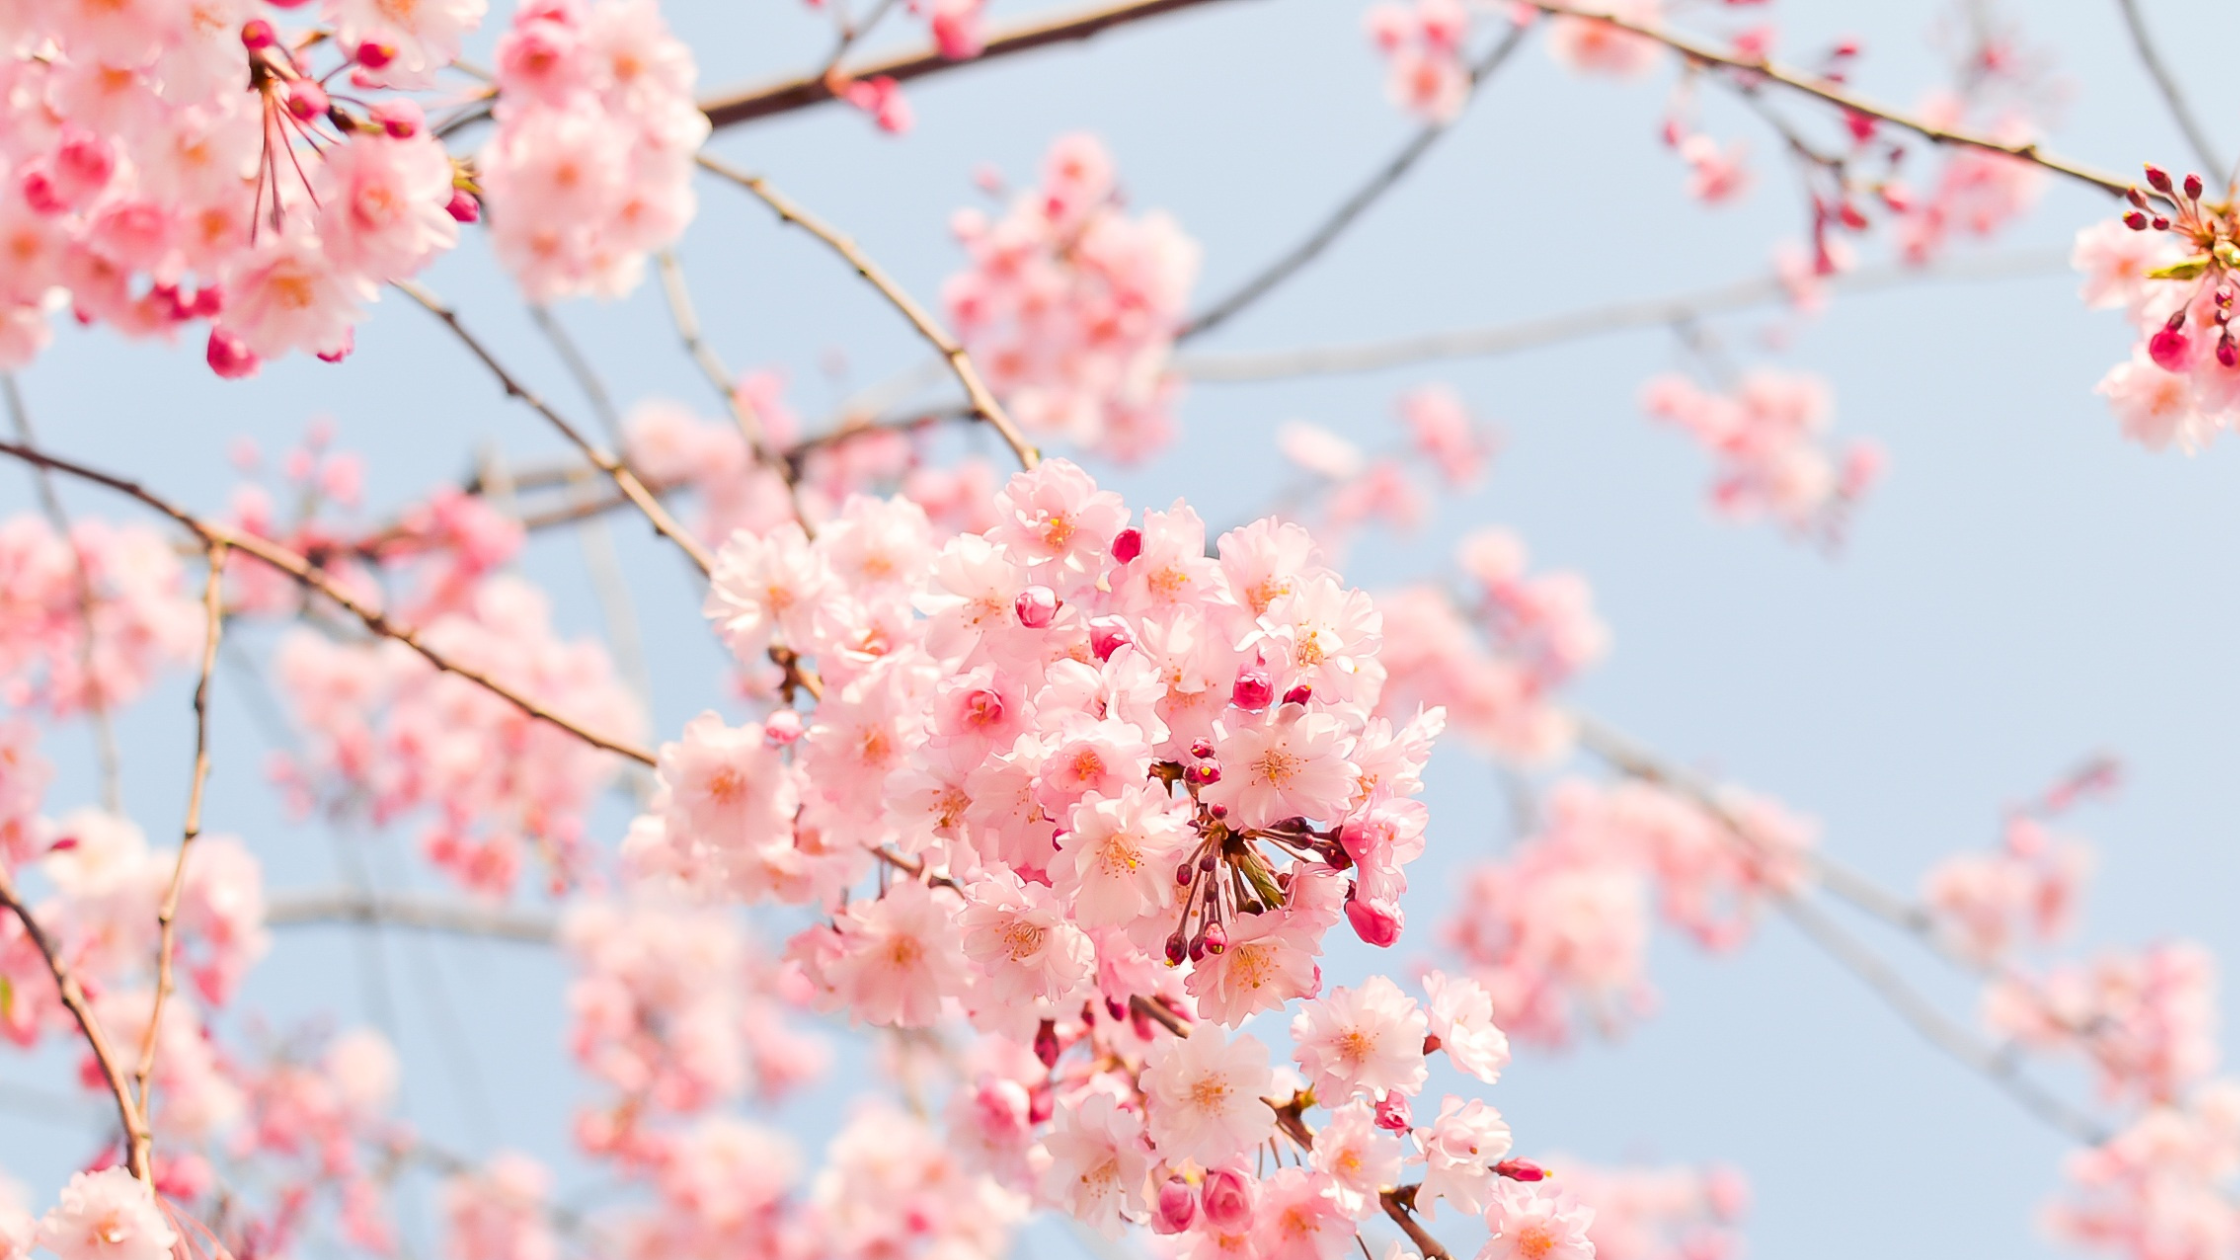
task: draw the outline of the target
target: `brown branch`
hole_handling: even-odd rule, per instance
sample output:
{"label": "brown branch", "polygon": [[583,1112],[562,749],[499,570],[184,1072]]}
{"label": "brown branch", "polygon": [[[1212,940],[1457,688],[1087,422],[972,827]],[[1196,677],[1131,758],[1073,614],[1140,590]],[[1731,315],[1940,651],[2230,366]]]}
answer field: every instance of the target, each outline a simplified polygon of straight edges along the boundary
{"label": "brown branch", "polygon": [[[1380,1193],[1379,1200],[1384,1211],[1407,1235],[1415,1245],[1424,1260],[1452,1260],[1450,1253],[1414,1218],[1411,1207],[1416,1187],[1411,1186]],[[1407,1192],[1407,1204],[1402,1203],[1401,1194]]]}
{"label": "brown branch", "polygon": [[392,285],[439,319],[490,370],[508,396],[520,400],[558,429],[586,458],[612,479],[619,490],[644,514],[655,530],[677,545],[706,576],[712,569],[712,558],[698,540],[680,526],[645,486],[620,460],[593,444],[573,425],[517,380],[494,356],[484,344],[464,327],[455,311],[429,291],[410,281],[395,281]]}
{"label": "brown branch", "polygon": [[214,541],[205,550],[208,569],[204,591],[205,641],[192,702],[195,736],[189,798],[182,830],[182,841],[158,916],[159,936],[156,985],[147,1026],[143,1034],[135,1076],[143,1126],[152,1129],[151,1078],[154,1070],[161,1017],[173,986],[177,912],[192,846],[200,834],[203,803],[210,768],[209,707],[211,684],[224,627],[223,577],[228,544]]}
{"label": "brown branch", "polygon": [[733,167],[703,152],[698,157],[699,166],[744,188],[766,204],[784,222],[797,225],[823,241],[896,308],[943,357],[964,390],[974,414],[992,426],[1013,451],[1023,469],[1033,469],[1040,461],[1040,453],[1023,435],[989,390],[961,343],[948,333],[921,305],[878,267],[851,239],[775,190],[765,179]]}
{"label": "brown branch", "polygon": [[370,632],[404,643],[439,670],[454,674],[507,701],[530,718],[550,724],[594,746],[648,766],[656,764],[653,753],[597,733],[551,711],[480,672],[454,661],[422,641],[414,629],[392,623],[382,611],[362,602],[302,556],[268,540],[196,516],[130,480],[17,443],[0,441],[0,453],[97,484],[133,499],[166,516],[192,532],[207,546],[223,546],[255,558],[330,600],[358,618]]}
{"label": "brown branch", "polygon": [[[1303,240],[1182,327],[1175,336],[1176,344],[1184,343],[1223,324],[1312,262],[1384,195],[1391,191],[1460,118],[1455,119],[1427,124]],[[1513,26],[1486,56],[1471,67],[1465,105],[1476,99],[1478,87],[1502,66],[1523,42],[1529,26]]]}
{"label": "brown branch", "polygon": [[62,1001],[77,1022],[116,1103],[127,1144],[127,1162],[132,1174],[145,1184],[153,1188],[148,1127],[133,1103],[131,1085],[78,979],[20,895],[4,863],[0,865],[0,906],[12,911],[22,923],[27,935],[47,964]]}
{"label": "brown branch", "polygon": [[1191,1035],[1192,1025],[1166,1004],[1162,999],[1131,995],[1129,1002],[1129,1010],[1159,1024],[1177,1037],[1186,1038]]}
{"label": "brown branch", "polygon": [[1591,20],[1661,43],[1700,65],[1723,68],[1770,80],[1854,114],[1878,119],[1914,133],[1934,143],[1973,148],[2021,160],[2120,197],[2133,187],[2132,181],[2043,151],[2035,141],[2016,143],[2003,142],[1978,133],[1943,127],[1879,104],[1828,81],[1762,58],[1724,51],[1703,40],[1656,26],[1552,0],[1523,0],[1532,7],[1549,14]]}
{"label": "brown branch", "polygon": [[1209,0],[1127,0],[1059,17],[1027,22],[992,31],[978,57],[952,61],[931,45],[846,70],[843,78],[819,72],[703,100],[700,106],[716,130],[813,106],[836,98],[835,82],[883,77],[901,82],[970,66],[1056,44],[1085,40],[1106,30],[1205,4]]}
{"label": "brown branch", "polygon": [[350,889],[275,894],[268,902],[264,920],[268,927],[283,928],[329,925],[388,926],[536,944],[551,944],[558,927],[552,916],[463,900],[396,894],[377,895]]}

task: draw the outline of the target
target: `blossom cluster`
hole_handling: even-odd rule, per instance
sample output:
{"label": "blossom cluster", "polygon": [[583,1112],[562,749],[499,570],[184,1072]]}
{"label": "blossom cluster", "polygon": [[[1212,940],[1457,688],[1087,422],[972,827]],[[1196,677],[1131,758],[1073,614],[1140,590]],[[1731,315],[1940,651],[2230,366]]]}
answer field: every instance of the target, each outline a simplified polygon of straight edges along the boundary
{"label": "blossom cluster", "polygon": [[1834,405],[1827,384],[1817,376],[1764,369],[1748,372],[1730,393],[1712,393],[1680,374],[1655,377],[1642,388],[1642,407],[1653,417],[1682,429],[1712,455],[1718,467],[1708,495],[1715,512],[1739,522],[1770,518],[1792,534],[1839,538],[1846,513],[1875,485],[1885,462],[1881,449],[1869,440],[1853,440],[1838,456],[1825,445]]}
{"label": "blossom cluster", "polygon": [[1766,900],[1796,894],[1809,880],[1808,857],[1818,828],[1768,800],[1732,794],[1717,809],[1640,781],[1607,786],[1567,779],[1550,792],[1540,831],[1471,873],[1442,935],[1495,1000],[1495,1021],[1517,1038],[1563,1045],[1583,1019],[1607,1033],[1647,1010],[1652,993],[1643,971],[1653,900],[1664,918],[1709,949],[1730,949],[1747,939]]}
{"label": "blossom cluster", "polygon": [[2119,220],[2098,223],[2078,232],[2071,262],[2084,278],[2081,295],[2090,308],[2121,308],[2137,332],[2131,356],[2106,374],[2096,389],[2107,399],[2127,437],[2157,451],[2174,443],[2189,453],[2207,445],[2240,415],[2240,346],[2229,329],[2235,292],[2234,272],[2240,261],[2240,227],[2228,204],[2207,202],[2203,179],[2191,174],[2178,181],[2150,166],[2146,179],[2155,196],[2133,189],[2134,206]]}
{"label": "blossom cluster", "polygon": [[1199,247],[1162,211],[1131,218],[1123,208],[1112,157],[1094,135],[1072,134],[1056,140],[1045,158],[1039,186],[1018,193],[999,217],[974,208],[957,212],[951,223],[972,264],[945,284],[942,296],[958,334],[1012,415],[1029,433],[1061,435],[1082,446],[1123,458],[1140,457],[1166,444],[1173,432],[1171,413],[1181,386],[1168,361],[1199,266]]}
{"label": "blossom cluster", "polygon": [[636,287],[649,254],[674,243],[692,219],[696,205],[691,183],[696,154],[710,127],[691,96],[697,70],[688,47],[671,36],[653,0],[530,0],[519,7],[497,50],[496,130],[477,157],[477,179],[489,207],[491,235],[498,254],[533,303],[589,294],[614,298]]}
{"label": "blossom cluster", "polygon": [[61,717],[93,707],[121,706],[138,698],[164,669],[184,664],[200,647],[203,616],[194,598],[185,591],[184,570],[165,537],[149,527],[90,518],[74,522],[67,540],[40,516],[21,513],[0,523],[0,651],[0,697],[13,709],[40,707]]}
{"label": "blossom cluster", "polygon": [[1409,389],[1395,399],[1395,410],[1407,438],[1404,446],[1371,454],[1338,432],[1304,421],[1288,421],[1277,432],[1277,446],[1287,460],[1311,476],[1318,510],[1298,503],[1294,514],[1313,523],[1319,540],[1334,548],[1352,531],[1370,522],[1379,522],[1405,532],[1420,527],[1432,497],[1420,484],[1427,472],[1443,490],[1463,491],[1479,482],[1498,445],[1491,427],[1473,414],[1458,392],[1448,386],[1432,384]]}

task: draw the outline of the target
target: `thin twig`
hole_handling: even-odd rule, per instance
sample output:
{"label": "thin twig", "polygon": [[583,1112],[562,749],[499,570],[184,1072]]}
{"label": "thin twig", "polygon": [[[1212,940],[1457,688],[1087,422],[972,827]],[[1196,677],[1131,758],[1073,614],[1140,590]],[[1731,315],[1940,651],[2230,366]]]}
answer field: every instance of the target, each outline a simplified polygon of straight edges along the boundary
{"label": "thin twig", "polygon": [[[1198,382],[1237,383],[1305,376],[1368,372],[1429,361],[1498,355],[1639,328],[1651,328],[1788,301],[1792,293],[1786,281],[1771,276],[1710,287],[1658,299],[1627,301],[1485,327],[1394,339],[1285,350],[1178,356],[1174,365],[1179,374]],[[2067,269],[2065,251],[2033,250],[1958,260],[1926,267],[1894,265],[1870,268],[1827,278],[1826,284],[1839,292],[1866,293],[1927,280],[1990,280],[2048,275]]]}
{"label": "thin twig", "polygon": [[677,545],[706,576],[712,569],[712,558],[699,541],[684,529],[621,461],[588,440],[579,430],[512,375],[480,340],[466,329],[455,311],[419,284],[399,280],[392,285],[441,320],[468,349],[494,374],[506,395],[518,399],[548,421],[592,463],[611,478],[621,492],[644,514],[655,530]]}
{"label": "thin twig", "polygon": [[1972,148],[2021,160],[2120,197],[2133,188],[2132,181],[2047,152],[2034,141],[2008,142],[1973,132],[1944,127],[1872,101],[1830,81],[1773,62],[1763,57],[1725,51],[1703,40],[1654,25],[1554,0],[1523,0],[1545,13],[1594,21],[1661,43],[1700,65],[1730,69],[1778,83],[1857,115],[1878,119],[1914,133],[1934,143]]}
{"label": "thin twig", "polygon": [[177,912],[192,847],[202,830],[202,808],[210,768],[209,713],[211,687],[224,627],[223,582],[227,544],[218,542],[209,544],[205,556],[208,567],[204,593],[205,641],[192,702],[195,734],[189,797],[178,855],[158,915],[159,936],[156,985],[135,1074],[143,1125],[152,1128],[151,1079],[154,1071],[160,1023],[173,986]]}
{"label": "thin twig", "polygon": [[0,864],[0,906],[16,914],[29,938],[46,963],[64,1005],[74,1017],[117,1106],[127,1145],[127,1166],[136,1178],[153,1188],[147,1125],[134,1105],[131,1086],[103,1028],[75,974],[63,958],[60,951],[22,899],[5,864]]}
{"label": "thin twig", "polygon": [[[1214,329],[1260,299],[1315,259],[1383,196],[1395,188],[1406,175],[1460,119],[1428,123],[1302,241],[1184,325],[1174,337],[1178,345]],[[1530,27],[1521,25],[1512,27],[1489,52],[1471,68],[1465,104],[1476,99],[1478,89],[1520,46]]]}
{"label": "thin twig", "polygon": [[[609,441],[619,451],[624,448],[624,435],[619,412],[608,389],[578,344],[550,308],[541,304],[530,304],[528,308],[533,321],[551,344],[590,405]],[[561,472],[564,478],[573,480],[572,467]]]}
{"label": "thin twig", "polygon": [[753,460],[776,471],[786,487],[792,514],[808,535],[814,538],[815,530],[803,508],[798,481],[798,463],[772,448],[762,417],[739,391],[737,380],[704,336],[686,278],[673,250],[663,250],[656,256],[661,285],[672,320],[687,351],[730,412]]}
{"label": "thin twig", "polygon": [[632,745],[595,732],[553,712],[477,670],[466,667],[426,644],[412,628],[401,626],[336,583],[304,557],[274,543],[194,515],[132,481],[18,443],[0,442],[0,453],[71,475],[133,498],[185,527],[206,545],[221,544],[254,558],[324,596],[358,618],[370,632],[404,643],[438,669],[456,675],[507,701],[527,716],[559,728],[592,745],[648,766],[656,764],[653,754]]}
{"label": "thin twig", "polygon": [[1024,436],[992,394],[962,344],[943,328],[922,306],[877,266],[851,239],[775,190],[765,179],[733,167],[703,152],[697,159],[702,168],[741,186],[766,204],[784,222],[797,225],[818,238],[850,264],[862,278],[873,286],[943,356],[962,387],[975,414],[994,428],[1011,449],[1023,468],[1032,470],[1040,461],[1040,453]]}
{"label": "thin twig", "polygon": [[[102,691],[95,655],[95,594],[90,574],[67,512],[47,470],[34,468],[33,473],[42,510],[71,555],[83,633],[78,652],[86,710],[95,745],[101,799],[105,812],[122,815],[121,758],[108,703]],[[0,387],[17,440],[36,445],[37,438],[14,373],[0,373]]]}
{"label": "thin twig", "polygon": [[2226,164],[2219,156],[2205,126],[2194,112],[2175,74],[2162,59],[2147,29],[2137,0],[2118,0],[2118,5],[2138,57],[2157,87],[2166,105],[2197,159],[2213,172],[2227,170]]}
{"label": "thin twig", "polygon": [[1402,1203],[1397,1191],[1383,1191],[1378,1198],[1385,1212],[1407,1235],[1415,1245],[1424,1260],[1452,1260],[1450,1253],[1415,1219],[1410,1209]]}

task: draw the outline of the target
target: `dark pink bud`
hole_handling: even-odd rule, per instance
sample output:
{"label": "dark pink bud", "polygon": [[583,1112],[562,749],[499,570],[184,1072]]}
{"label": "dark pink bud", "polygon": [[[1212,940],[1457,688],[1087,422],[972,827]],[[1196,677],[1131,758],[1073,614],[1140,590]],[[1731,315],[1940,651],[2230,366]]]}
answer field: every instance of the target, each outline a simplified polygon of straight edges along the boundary
{"label": "dark pink bud", "polygon": [[395,59],[396,51],[393,47],[370,40],[359,43],[354,59],[358,65],[370,70],[379,70],[385,67]]}
{"label": "dark pink bud", "polygon": [[1225,927],[1217,922],[1208,925],[1202,934],[1205,952],[1215,955],[1220,955],[1225,951],[1228,939]]}
{"label": "dark pink bud", "polygon": [[1403,918],[1397,906],[1385,907],[1357,898],[1350,898],[1345,905],[1347,919],[1359,937],[1369,945],[1387,949],[1397,942],[1402,932]]}
{"label": "dark pink bud", "polygon": [[190,309],[192,316],[199,318],[213,318],[223,311],[224,295],[221,285],[211,284],[196,291]]}
{"label": "dark pink bud", "polygon": [[325,116],[330,103],[326,90],[317,82],[308,78],[297,78],[289,83],[284,94],[284,104],[289,114],[300,121],[310,122]]}
{"label": "dark pink bud", "polygon": [[447,204],[446,210],[454,220],[463,224],[472,224],[479,221],[479,204],[473,196],[464,189],[455,189],[450,200]]}
{"label": "dark pink bud", "polygon": [[2229,369],[2240,365],[2240,347],[2236,347],[2233,337],[2227,333],[2220,337],[2215,350],[2216,357],[2220,365]]}
{"label": "dark pink bud", "polygon": [[1051,625],[1061,605],[1053,590],[1045,586],[1035,585],[1023,589],[1014,601],[1015,612],[1021,624],[1030,629],[1041,629]]}
{"label": "dark pink bud", "polygon": [[1375,1106],[1374,1123],[1379,1128],[1395,1132],[1407,1132],[1411,1127],[1410,1111],[1406,1098],[1401,1094],[1388,1092]]}
{"label": "dark pink bud", "polygon": [[2148,217],[2144,213],[2135,210],[2126,214],[2123,218],[2125,225],[2135,231],[2145,231],[2149,225]]}
{"label": "dark pink bud", "polygon": [[2151,164],[2147,164],[2144,169],[2146,177],[2151,187],[2161,192],[2168,193],[2172,191],[2173,187],[2170,177],[2165,171]]}
{"label": "dark pink bud", "polygon": [[783,747],[797,742],[805,732],[804,723],[799,712],[792,709],[779,709],[771,714],[764,724],[764,740],[770,747]]}
{"label": "dark pink bud", "polygon": [[1183,933],[1179,930],[1169,936],[1165,944],[1165,955],[1171,965],[1180,965],[1187,955],[1187,947]]}
{"label": "dark pink bud", "polygon": [[1213,757],[1215,749],[1210,741],[1201,738],[1194,741],[1190,750],[1193,757],[1200,759]]}
{"label": "dark pink bud", "polygon": [[2186,371],[2190,340],[2185,333],[2166,327],[2156,333],[2148,342],[2148,351],[2151,359],[2164,370],[2175,373]]}
{"label": "dark pink bud", "polygon": [[277,43],[277,32],[269,21],[258,17],[245,23],[241,32],[241,39],[246,48],[253,52],[260,51]]}
{"label": "dark pink bud", "polygon": [[1034,1052],[1045,1068],[1055,1068],[1060,1054],[1060,1046],[1053,1021],[1045,1019],[1041,1022],[1034,1039]]}
{"label": "dark pink bud", "polygon": [[2159,231],[2165,231],[2169,229],[2171,225],[2171,221],[2166,217],[2158,215],[2151,220],[2152,226]]}
{"label": "dark pink bud", "polygon": [[36,213],[43,215],[57,215],[70,208],[50,172],[35,165],[24,171],[20,184],[23,197],[27,205]]}
{"label": "dark pink bud", "polygon": [[244,379],[255,375],[260,365],[260,358],[246,346],[236,334],[222,328],[213,327],[207,344],[206,359],[209,367],[222,379]]}
{"label": "dark pink bud", "polygon": [[1256,1205],[1257,1185],[1250,1177],[1231,1169],[1223,1168],[1208,1172],[1201,1188],[1201,1199],[1206,1219],[1219,1233],[1233,1235],[1241,1233],[1250,1226]]}
{"label": "dark pink bud", "polygon": [[1196,875],[1196,864],[1190,861],[1186,861],[1178,865],[1176,873],[1176,881],[1179,887],[1187,887],[1194,882]]}
{"label": "dark pink bud", "polygon": [[66,852],[78,848],[79,840],[74,836],[63,836],[54,841],[50,846],[49,852]]}
{"label": "dark pink bud", "polygon": [[1232,702],[1236,707],[1249,711],[1255,711],[1267,708],[1274,698],[1273,681],[1265,670],[1250,666],[1240,669],[1232,688]]}
{"label": "dark pink bud", "polygon": [[1129,564],[1142,553],[1142,535],[1140,530],[1132,527],[1123,530],[1114,537],[1111,546],[1112,559],[1119,564]]}
{"label": "dark pink bud", "polygon": [[1310,685],[1300,684],[1287,691],[1284,697],[1284,703],[1304,705],[1312,697],[1312,689]]}
{"label": "dark pink bud", "polygon": [[2190,173],[2185,176],[2183,184],[2184,194],[2190,199],[2199,199],[2204,191],[2204,185],[2201,175]]}
{"label": "dark pink bud", "polygon": [[1188,1182],[1179,1177],[1172,1177],[1160,1186],[1153,1222],[1155,1233],[1164,1235],[1178,1233],[1187,1228],[1195,1217],[1197,1208],[1196,1195]]}
{"label": "dark pink bud", "polygon": [[2126,199],[2130,204],[2139,209],[2147,209],[2148,203],[2145,194],[2135,186],[2126,190]]}
{"label": "dark pink bud", "polygon": [[1124,1004],[1115,999],[1105,998],[1106,1011],[1110,1019],[1116,1022],[1125,1019],[1128,1014],[1128,1007]]}
{"label": "dark pink bud", "polygon": [[1049,1121],[1055,1113],[1055,1088],[1046,1082],[1031,1091],[1029,1095],[1029,1108],[1027,1117],[1029,1124],[1040,1124]]}
{"label": "dark pink bud", "polygon": [[1209,760],[1194,763],[1186,768],[1184,774],[1185,781],[1192,786],[1201,787],[1219,782],[1222,776],[1222,771],[1218,762]]}
{"label": "dark pink bud", "polygon": [[1123,619],[1116,617],[1101,617],[1092,620],[1089,625],[1091,648],[1100,661],[1106,661],[1123,646],[1131,645],[1134,641],[1132,633]]}
{"label": "dark pink bud", "polygon": [[1517,1159],[1502,1160],[1494,1166],[1494,1172],[1499,1176],[1523,1182],[1537,1182],[1545,1179],[1549,1174],[1546,1169],[1529,1160]]}
{"label": "dark pink bud", "polygon": [[425,124],[425,113],[417,103],[407,98],[385,100],[371,108],[371,115],[390,138],[407,139],[419,134]]}
{"label": "dark pink bud", "polygon": [[1208,816],[1217,821],[1227,818],[1228,810],[1225,804],[1216,803],[1207,807]]}

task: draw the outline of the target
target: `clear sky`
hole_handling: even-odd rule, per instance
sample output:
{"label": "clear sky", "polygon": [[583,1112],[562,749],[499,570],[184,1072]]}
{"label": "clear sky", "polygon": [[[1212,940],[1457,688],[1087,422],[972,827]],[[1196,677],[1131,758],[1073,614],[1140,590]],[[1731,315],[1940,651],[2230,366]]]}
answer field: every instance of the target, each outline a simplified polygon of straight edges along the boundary
{"label": "clear sky", "polygon": [[[2229,663],[2240,615],[2227,549],[2240,530],[2234,451],[2152,455],[2124,443],[2090,387],[2129,345],[2119,319],[2081,309],[2066,273],[1913,285],[1851,298],[1802,327],[1763,312],[1711,322],[1733,355],[1824,372],[1837,390],[1840,433],[1881,440],[1893,466],[1838,557],[1709,517],[1700,453],[1637,412],[1639,382],[1682,361],[1669,332],[1623,333],[1508,357],[1280,384],[1194,386],[1182,406],[1183,443],[1147,467],[1099,471],[1140,507],[1187,494],[1210,521],[1249,514],[1288,479],[1270,444],[1279,422],[1305,417],[1376,445],[1390,433],[1392,396],[1427,380],[1451,383],[1506,436],[1493,475],[1412,537],[1365,539],[1347,576],[1372,587],[1441,571],[1453,536],[1486,521],[1520,530],[1541,563],[1587,574],[1616,646],[1576,692],[1581,703],[1679,758],[1719,771],[1822,820],[1827,851],[1904,889],[1942,852],[1992,843],[2003,810],[2096,750],[2125,759],[2126,790],[2074,820],[2102,853],[2079,947],[2194,936],[2234,958],[2240,678]],[[1752,1249],[1770,1260],[2047,1255],[2031,1217],[2056,1182],[2065,1141],[1922,1042],[1811,945],[1777,922],[1736,955],[1710,958],[1666,937],[1651,962],[1663,1007],[1618,1043],[1523,1058],[1491,1093],[1530,1153],[1736,1163],[1753,1178]],[[1207,250],[1201,293],[1221,292],[1307,228],[1413,130],[1386,102],[1357,0],[1229,0],[1200,12],[911,87],[918,129],[900,141],[833,107],[722,135],[713,145],[851,230],[912,289],[929,298],[961,259],[945,225],[983,162],[1024,180],[1054,135],[1087,128],[1106,137],[1134,205],[1169,209]],[[1722,103],[1704,115],[1716,135],[1748,135],[1760,184],[1743,206],[1698,208],[1656,132],[1671,73],[1630,86],[1571,78],[1528,46],[1422,169],[1312,270],[1199,348],[1271,349],[1492,324],[1764,275],[1772,239],[1798,233],[1801,203],[1771,135]],[[319,415],[368,456],[377,507],[459,476],[485,448],[527,460],[555,447],[427,318],[391,296],[342,367],[289,360],[246,385],[212,379],[198,354],[69,330],[21,382],[50,444],[139,476],[205,510],[224,505],[227,442],[245,432],[277,451]],[[560,968],[523,946],[316,931],[288,934],[249,992],[271,1010],[386,1022],[406,1051],[409,1113],[434,1137],[471,1153],[518,1145],[564,1166],[567,1101],[584,1093],[561,1048]],[[812,418],[842,394],[821,367],[843,353],[850,387],[914,364],[922,353],[896,319],[829,257],[726,186],[703,184],[701,216],[682,247],[711,338],[734,366],[782,366]],[[2107,0],[2008,5],[2070,93],[2052,138],[2063,151],[2114,170],[2185,155]],[[379,836],[286,820],[266,786],[248,689],[221,689],[210,827],[246,836],[278,889],[331,885],[359,862],[387,887],[418,881],[406,831]],[[654,665],[658,731],[722,701],[719,664],[680,568],[617,520]],[[1862,35],[1867,90],[1909,102],[1936,79],[1932,3],[1789,1],[1770,10],[1789,49]],[[814,65],[829,34],[796,0],[666,5],[713,88]],[[1507,841],[1506,806],[1489,770],[1453,749],[1434,762],[1432,847],[1412,881],[1410,958],[1429,951],[1452,873]],[[650,286],[623,302],[563,309],[617,394],[711,404]],[[587,411],[473,233],[427,279],[568,408]],[[125,726],[128,803],[153,835],[170,831],[183,801],[190,729],[182,684],[140,705]],[[2204,0],[2149,0],[2150,15],[2222,143],[2240,148],[2226,70],[2240,11]],[[0,1160],[45,1189],[86,1152],[99,1115],[38,1118],[36,1100],[0,1093]],[[577,634],[600,626],[573,539],[557,533],[526,560]],[[1994,251],[2061,246],[2108,201],[2056,185]],[[84,735],[58,734],[55,813],[92,796]],[[1966,1017],[1974,997],[1891,936],[1868,934],[1952,1011]],[[812,1149],[832,1126],[838,1094],[819,1093],[785,1115]],[[7,1057],[0,1084],[59,1080]],[[0,505],[29,508],[28,482],[0,476]],[[1358,947],[1333,960],[1334,980],[1367,964]],[[2089,1081],[2057,1071],[2048,1077],[2089,1103]],[[1037,1232],[1027,1252],[1060,1251],[1064,1235]],[[1794,332],[1777,356],[1761,335],[1777,324]],[[602,816],[606,844],[626,818],[619,802]]]}

